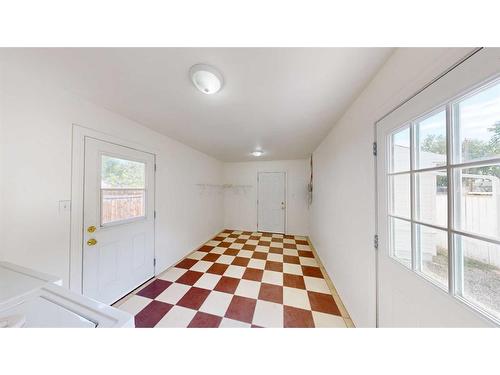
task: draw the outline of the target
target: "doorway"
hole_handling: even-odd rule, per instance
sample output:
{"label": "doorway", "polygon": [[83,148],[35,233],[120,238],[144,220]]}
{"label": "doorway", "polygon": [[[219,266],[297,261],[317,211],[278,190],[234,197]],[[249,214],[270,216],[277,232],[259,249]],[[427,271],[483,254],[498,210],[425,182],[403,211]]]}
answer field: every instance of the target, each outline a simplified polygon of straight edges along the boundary
{"label": "doorway", "polygon": [[276,233],[285,233],[286,219],[286,172],[258,172],[258,198],[257,202],[258,208],[258,220],[257,225],[258,231]]}
{"label": "doorway", "polygon": [[82,261],[82,291],[84,295],[105,303],[111,304],[154,276],[154,228],[155,212],[154,191],[155,155],[91,137],[85,137],[84,144],[83,212]]}

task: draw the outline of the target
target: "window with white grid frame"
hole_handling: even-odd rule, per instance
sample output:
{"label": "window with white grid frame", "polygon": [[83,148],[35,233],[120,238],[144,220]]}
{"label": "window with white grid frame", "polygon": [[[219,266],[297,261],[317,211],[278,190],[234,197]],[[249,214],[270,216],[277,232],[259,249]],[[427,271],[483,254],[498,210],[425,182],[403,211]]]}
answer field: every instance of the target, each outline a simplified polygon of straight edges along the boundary
{"label": "window with white grid frame", "polygon": [[403,125],[389,135],[387,140],[388,156],[387,176],[388,190],[388,222],[391,256],[402,264],[462,301],[496,321],[500,321],[500,79],[495,79],[478,87]]}

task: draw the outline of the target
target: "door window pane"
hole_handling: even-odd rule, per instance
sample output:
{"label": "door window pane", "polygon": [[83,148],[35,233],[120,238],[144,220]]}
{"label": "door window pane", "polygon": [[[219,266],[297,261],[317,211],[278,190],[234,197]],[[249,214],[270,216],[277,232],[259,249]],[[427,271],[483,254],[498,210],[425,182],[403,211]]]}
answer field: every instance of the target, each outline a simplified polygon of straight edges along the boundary
{"label": "door window pane", "polygon": [[398,175],[390,176],[391,202],[391,213],[394,215],[410,219],[410,174],[402,174]]}
{"label": "door window pane", "polygon": [[447,227],[447,198],[447,174],[446,170],[440,170],[438,171],[421,172],[415,174],[415,193],[416,197],[415,206],[415,212],[417,220],[428,223]]}
{"label": "door window pane", "polygon": [[410,170],[410,131],[409,126],[405,128],[392,134],[391,137],[391,172],[395,172],[406,171]]}
{"label": "door window pane", "polygon": [[415,123],[416,154],[416,166],[418,169],[423,168],[427,168],[446,165],[446,114],[445,109],[441,111]]}
{"label": "door window pane", "polygon": [[455,172],[455,181],[460,183],[456,188],[457,195],[455,207],[456,214],[455,219],[457,227],[462,230],[476,234],[485,235],[491,237],[500,238],[500,164],[487,165],[488,166],[457,169]]}
{"label": "door window pane", "polygon": [[410,222],[390,217],[390,221],[391,241],[392,256],[401,262],[409,268],[411,268],[411,226]]}
{"label": "door window pane", "polygon": [[145,216],[145,163],[134,161],[103,155],[101,162],[101,225],[143,217]]}
{"label": "door window pane", "polygon": [[472,238],[456,235],[455,240],[458,254],[461,254],[461,258],[463,270],[463,297],[478,306],[485,309],[498,318],[500,318],[500,246],[489,242],[477,240]]}
{"label": "door window pane", "polygon": [[437,229],[423,225],[416,224],[416,246],[420,259],[420,271],[424,274],[432,279],[442,286],[447,288],[448,284],[448,246],[447,233],[446,231]]}
{"label": "door window pane", "polygon": [[459,102],[454,105],[455,125],[455,129],[459,136],[459,160],[462,162],[495,157],[500,157],[500,82],[489,87]]}

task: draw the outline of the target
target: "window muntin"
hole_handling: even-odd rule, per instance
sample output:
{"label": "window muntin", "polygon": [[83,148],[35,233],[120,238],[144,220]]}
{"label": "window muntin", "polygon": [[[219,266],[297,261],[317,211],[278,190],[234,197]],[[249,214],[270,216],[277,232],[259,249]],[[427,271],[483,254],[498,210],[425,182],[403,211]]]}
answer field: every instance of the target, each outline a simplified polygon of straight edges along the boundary
{"label": "window muntin", "polygon": [[146,163],[124,159],[107,155],[101,155],[101,226],[120,223],[126,221],[135,220],[145,217],[146,197],[145,178]]}
{"label": "window muntin", "polygon": [[[460,99],[453,101],[399,128],[388,136],[388,180],[390,256],[458,298],[462,299],[489,317],[500,322],[500,79],[495,82],[486,84],[471,94],[467,93]],[[410,205],[407,201],[408,189],[402,188],[410,175]],[[408,205],[411,213],[408,218]]]}

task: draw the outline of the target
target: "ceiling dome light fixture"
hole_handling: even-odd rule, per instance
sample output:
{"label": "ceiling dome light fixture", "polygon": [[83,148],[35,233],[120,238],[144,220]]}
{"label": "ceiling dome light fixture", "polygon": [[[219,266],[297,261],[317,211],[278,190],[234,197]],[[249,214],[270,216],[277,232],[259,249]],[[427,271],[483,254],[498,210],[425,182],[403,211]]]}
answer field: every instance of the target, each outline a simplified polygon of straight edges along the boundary
{"label": "ceiling dome light fixture", "polygon": [[223,78],[220,72],[213,67],[205,64],[196,64],[191,67],[189,73],[192,81],[196,88],[205,94],[214,94],[218,92],[222,87],[223,83]]}
{"label": "ceiling dome light fixture", "polygon": [[256,157],[259,157],[263,155],[263,151],[259,150],[256,150],[251,153],[251,154]]}

